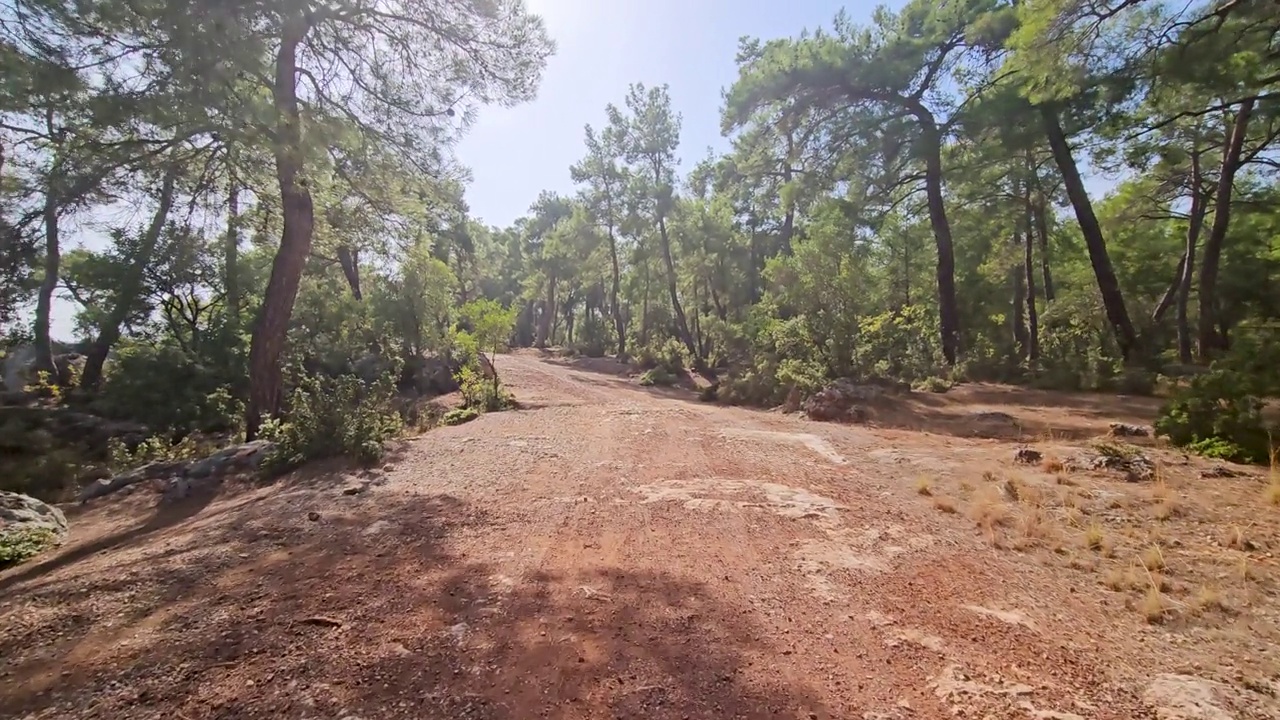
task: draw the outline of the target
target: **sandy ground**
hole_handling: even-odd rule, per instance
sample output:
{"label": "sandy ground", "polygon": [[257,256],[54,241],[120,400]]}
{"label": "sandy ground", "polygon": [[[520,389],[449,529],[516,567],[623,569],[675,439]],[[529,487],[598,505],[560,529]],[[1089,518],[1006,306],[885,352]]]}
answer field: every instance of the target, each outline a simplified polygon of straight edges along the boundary
{"label": "sandy ground", "polygon": [[[405,441],[375,471],[316,466],[269,486],[229,485],[217,495],[163,508],[145,491],[69,510],[73,537],[61,550],[0,575],[0,718],[352,718],[847,718],[889,720],[920,718],[1280,718],[1280,582],[1272,553],[1280,550],[1280,509],[1265,502],[1266,470],[1238,468],[1238,477],[1203,479],[1210,465],[1161,448],[1143,448],[1161,463],[1157,481],[1131,484],[1116,475],[1065,472],[1057,462],[1106,431],[1108,421],[1149,422],[1153,401],[977,386],[887,401],[869,427],[820,424],[787,415],[702,404],[685,390],[642,389],[610,360],[562,361],[526,353],[500,357],[498,368],[524,407]],[[1024,443],[1046,455],[1042,465],[1015,465],[1012,453]],[[983,411],[1008,413],[1012,426],[992,433]]]}

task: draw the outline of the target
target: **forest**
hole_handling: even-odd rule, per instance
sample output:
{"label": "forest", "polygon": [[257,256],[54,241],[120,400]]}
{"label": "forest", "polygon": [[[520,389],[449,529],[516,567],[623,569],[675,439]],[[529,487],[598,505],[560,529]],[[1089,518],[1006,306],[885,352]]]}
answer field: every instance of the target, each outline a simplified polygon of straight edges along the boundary
{"label": "forest", "polygon": [[[489,227],[471,216],[454,143],[485,105],[513,105],[533,98],[555,42],[520,0],[383,0],[78,3],[8,0],[0,11],[0,326],[6,350],[6,404],[25,410],[5,418],[6,489],[57,498],[102,470],[96,460],[17,436],[33,405],[67,407],[145,429],[145,440],[109,445],[112,466],[193,451],[192,437],[270,438],[281,445],[283,466],[336,452],[375,458],[383,442],[416,422],[403,396],[461,388],[468,405],[439,420],[452,422],[511,404],[490,359],[505,346],[556,348],[565,355],[629,357],[659,385],[688,369],[715,380],[704,400],[767,407],[816,392],[836,378],[881,378],[943,393],[955,382],[992,381],[1055,389],[1167,396],[1156,430],[1197,453],[1265,463],[1273,447],[1264,403],[1280,389],[1280,11],[1271,0],[919,0],[781,39],[740,41],[737,79],[724,92],[721,128],[729,150],[695,159],[681,143],[682,118],[664,86],[621,87],[603,125],[585,127],[573,194],[542,193],[512,227]],[[50,313],[58,297],[75,304],[76,338],[53,338]],[[89,248],[70,241],[89,232],[103,240]]]}

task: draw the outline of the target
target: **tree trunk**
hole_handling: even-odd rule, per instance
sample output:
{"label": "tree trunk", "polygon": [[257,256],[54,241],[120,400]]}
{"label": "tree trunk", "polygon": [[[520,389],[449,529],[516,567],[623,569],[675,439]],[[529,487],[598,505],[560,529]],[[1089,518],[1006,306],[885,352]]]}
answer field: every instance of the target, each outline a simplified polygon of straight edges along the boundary
{"label": "tree trunk", "polygon": [[1030,218],[1028,215],[1025,237],[1023,245],[1024,254],[1023,265],[1026,287],[1026,314],[1028,343],[1027,348],[1027,358],[1031,361],[1037,361],[1040,353],[1039,344],[1038,311],[1037,310],[1033,235],[1030,225]]}
{"label": "tree trunk", "polygon": [[553,273],[548,279],[548,288],[543,313],[540,317],[534,345],[538,348],[545,348],[551,335],[556,314],[556,297],[555,292],[556,278]]}
{"label": "tree trunk", "polygon": [[[1047,215],[1048,201],[1030,150],[1028,150],[1026,159],[1030,180],[1027,199],[1030,216],[1028,224],[1028,243],[1031,238],[1030,234],[1033,226],[1039,243],[1041,271],[1046,302],[1052,302],[1055,298],[1055,290],[1051,272],[1049,256],[1049,237]],[[1036,194],[1035,205],[1030,204],[1030,185],[1034,185]]]}
{"label": "tree trunk", "polygon": [[1104,237],[1079,173],[1056,110],[1043,104],[1039,108],[1055,161],[1062,175],[1068,196],[1072,205],[1087,246],[1093,270],[1108,320],[1117,339],[1122,355],[1127,362],[1136,350],[1137,338],[1110,260]]}
{"label": "tree trunk", "polygon": [[929,217],[937,248],[937,265],[936,270],[941,342],[944,358],[949,365],[954,365],[957,359],[960,327],[954,276],[954,252],[951,231],[944,204],[940,133],[931,113],[921,105],[917,104],[911,110],[923,127],[921,139],[926,166],[925,180]]}
{"label": "tree trunk", "polygon": [[175,189],[179,165],[171,160],[163,179],[158,205],[130,266],[129,273],[122,282],[116,294],[114,305],[101,327],[98,335],[88,351],[81,381],[83,387],[95,388],[99,385],[105,361],[111,349],[120,337],[120,327],[137,304],[141,292],[144,275],[150,264],[174,201]]}
{"label": "tree trunk", "polygon": [[[358,301],[362,301],[358,264],[358,250],[354,250],[348,246],[342,244],[337,250],[339,262],[353,296]],[[462,301],[465,305],[465,281],[463,287],[464,297]]]}
{"label": "tree trunk", "polygon": [[1217,350],[1225,349],[1225,337],[1216,331],[1216,285],[1222,248],[1229,225],[1234,178],[1238,168],[1248,125],[1255,101],[1251,98],[1242,103],[1233,124],[1224,152],[1222,165],[1215,197],[1214,219],[1205,245],[1199,278],[1199,355],[1201,362],[1208,362]]}
{"label": "tree trunk", "polygon": [[304,167],[301,143],[301,121],[296,89],[297,48],[311,27],[305,16],[297,15],[285,19],[280,47],[277,53],[273,94],[274,106],[278,116],[274,149],[276,175],[281,195],[283,226],[280,246],[273,260],[271,272],[252,335],[249,357],[249,400],[246,410],[246,439],[255,439],[263,417],[278,415],[282,400],[282,383],[280,359],[285,347],[288,328],[305,264],[310,251],[314,224],[314,205],[306,180],[298,177]]}
{"label": "tree trunk", "polygon": [[225,303],[226,313],[226,329],[228,336],[234,338],[240,331],[240,294],[238,265],[239,235],[239,199],[240,187],[233,165],[229,170],[228,208],[227,231],[224,246],[224,265],[223,270],[226,295]]}
{"label": "tree trunk", "polygon": [[[1023,263],[1018,263],[1010,266],[1009,272],[1012,288],[1012,301],[1011,324],[1012,334],[1019,358],[1027,358],[1029,354],[1029,340],[1025,316],[1026,291],[1024,281]],[[1024,244],[1019,234],[1015,232],[1013,242],[1020,247]]]}
{"label": "tree trunk", "polygon": [[61,166],[61,158],[55,158],[52,164],[44,202],[43,213],[46,249],[44,263],[44,275],[38,290],[33,332],[34,336],[35,366],[37,370],[50,373],[51,378],[56,379],[57,371],[54,361],[54,351],[50,328],[52,300],[59,280],[60,265],[59,210],[59,198],[56,186]]}
{"label": "tree trunk", "polygon": [[618,258],[617,243],[612,222],[608,228],[609,247],[612,270],[611,296],[610,301],[617,337],[619,358],[625,359],[627,356],[625,323],[619,299],[620,293],[620,267]]}
{"label": "tree trunk", "polygon": [[1169,309],[1173,307],[1178,294],[1187,261],[1187,255],[1185,249],[1176,267],[1174,277],[1152,313],[1151,318],[1152,325],[1159,324]]}
{"label": "tree trunk", "polygon": [[677,278],[670,247],[669,237],[663,215],[659,213],[658,222],[663,257],[667,272],[667,285],[676,321],[676,328],[681,340],[694,358],[701,358],[700,352],[691,334],[685,313],[680,303],[678,296]]}
{"label": "tree trunk", "polygon": [[782,228],[780,249],[781,253],[788,256],[792,255],[792,240],[794,232],[795,210],[789,186],[793,178],[792,159],[794,151],[794,132],[788,127],[786,137],[786,156],[782,172],[782,177],[784,185],[783,194],[783,200],[785,208],[784,220]]}
{"label": "tree trunk", "polygon": [[1198,240],[1206,213],[1207,198],[1201,188],[1202,174],[1199,160],[1200,156],[1198,151],[1192,153],[1192,175],[1191,179],[1192,199],[1186,242],[1178,285],[1176,301],[1176,309],[1179,356],[1181,363],[1188,364],[1192,363],[1192,336],[1188,316],[1189,300],[1195,268],[1195,258]]}

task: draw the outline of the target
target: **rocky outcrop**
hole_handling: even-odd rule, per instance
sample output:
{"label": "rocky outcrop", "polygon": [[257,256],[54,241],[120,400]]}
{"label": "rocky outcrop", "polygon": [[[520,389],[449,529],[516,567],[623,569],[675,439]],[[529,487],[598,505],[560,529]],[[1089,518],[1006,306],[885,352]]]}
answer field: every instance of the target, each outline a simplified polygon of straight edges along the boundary
{"label": "rocky outcrop", "polygon": [[1155,463],[1144,454],[1134,451],[1122,452],[1109,450],[1096,452],[1084,451],[1068,458],[1064,463],[1066,469],[1073,471],[1110,471],[1122,473],[1128,482],[1148,481],[1155,477]]}
{"label": "rocky outcrop", "polygon": [[1148,437],[1152,434],[1149,428],[1142,426],[1116,422],[1109,424],[1109,434],[1115,437]]}
{"label": "rocky outcrop", "polygon": [[82,489],[78,499],[83,502],[110,494],[146,481],[152,483],[163,493],[166,500],[180,499],[201,490],[214,488],[227,477],[256,471],[274,447],[273,442],[255,441],[222,449],[207,457],[189,461],[165,461],[153,462],[120,474],[91,483]]}
{"label": "rocky outcrop", "polygon": [[61,543],[68,533],[68,523],[61,510],[35,498],[22,494],[4,491],[0,491],[0,539],[29,531],[47,531],[48,540],[46,545],[55,545]]}
{"label": "rocky outcrop", "polygon": [[829,384],[821,390],[808,398],[802,404],[802,408],[807,416],[811,419],[823,421],[848,422],[864,422],[868,416],[865,404],[876,400],[896,390],[880,384],[869,384],[859,383],[847,378],[841,378]]}

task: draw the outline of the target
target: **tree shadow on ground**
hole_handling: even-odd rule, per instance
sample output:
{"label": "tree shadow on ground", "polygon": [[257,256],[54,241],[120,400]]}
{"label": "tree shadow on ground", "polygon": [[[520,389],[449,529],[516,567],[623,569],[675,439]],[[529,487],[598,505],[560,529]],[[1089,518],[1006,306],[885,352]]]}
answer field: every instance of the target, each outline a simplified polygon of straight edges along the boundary
{"label": "tree shadow on ground", "polygon": [[506,718],[716,718],[831,717],[812,690],[790,685],[754,661],[764,655],[746,609],[728,605],[702,583],[660,572],[604,568],[574,578],[543,573],[507,578],[485,557],[459,555],[457,539],[481,537],[492,521],[483,510],[447,495],[419,496],[372,490],[359,513],[341,495],[299,485],[247,492],[188,516],[188,522],[119,540],[112,552],[73,567],[63,564],[38,586],[29,577],[11,578],[0,613],[0,654],[10,662],[0,701],[7,713],[99,718],[174,717],[184,720],[261,717]]}

